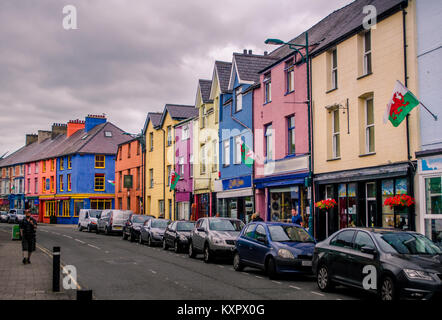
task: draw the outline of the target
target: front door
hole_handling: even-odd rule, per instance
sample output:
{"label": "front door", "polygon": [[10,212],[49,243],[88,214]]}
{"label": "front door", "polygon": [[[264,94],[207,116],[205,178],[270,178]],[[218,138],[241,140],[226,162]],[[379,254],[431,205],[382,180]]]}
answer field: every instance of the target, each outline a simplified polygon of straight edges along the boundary
{"label": "front door", "polygon": [[376,216],[377,216],[376,191],[376,183],[374,182],[368,182],[370,183],[366,183],[366,227],[373,227],[377,225]]}

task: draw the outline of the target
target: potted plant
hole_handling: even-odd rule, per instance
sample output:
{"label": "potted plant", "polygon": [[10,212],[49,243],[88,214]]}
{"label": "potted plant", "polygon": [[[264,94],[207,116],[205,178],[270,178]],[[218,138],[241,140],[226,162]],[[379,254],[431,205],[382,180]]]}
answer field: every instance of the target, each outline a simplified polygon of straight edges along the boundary
{"label": "potted plant", "polygon": [[408,207],[412,206],[415,202],[415,200],[413,197],[403,194],[401,195],[397,195],[389,197],[385,199],[384,204],[386,206],[390,206],[391,210],[397,207],[402,208]]}
{"label": "potted plant", "polygon": [[329,198],[329,199],[322,200],[315,203],[315,207],[319,208],[320,209],[326,210],[326,224],[327,222],[326,231],[326,238],[328,238],[328,210],[334,208],[337,204],[337,202],[333,199]]}

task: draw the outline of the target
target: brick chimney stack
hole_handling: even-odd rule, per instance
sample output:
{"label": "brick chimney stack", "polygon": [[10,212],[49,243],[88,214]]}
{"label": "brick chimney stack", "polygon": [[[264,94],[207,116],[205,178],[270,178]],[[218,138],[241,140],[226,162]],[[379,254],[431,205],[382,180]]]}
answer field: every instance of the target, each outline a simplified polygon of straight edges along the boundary
{"label": "brick chimney stack", "polygon": [[37,141],[38,141],[38,135],[36,134],[26,134],[26,146],[27,146]]}
{"label": "brick chimney stack", "polygon": [[38,131],[38,136],[37,140],[39,144],[40,143],[49,138],[51,138],[52,134],[52,132],[51,131],[39,130]]}
{"label": "brick chimney stack", "polygon": [[67,124],[53,123],[52,127],[52,131],[51,138],[53,139],[58,135],[63,134],[61,135],[66,135],[67,133]]}
{"label": "brick chimney stack", "polygon": [[69,137],[73,135],[76,132],[85,128],[85,121],[77,119],[78,120],[70,120],[67,125],[67,137]]}

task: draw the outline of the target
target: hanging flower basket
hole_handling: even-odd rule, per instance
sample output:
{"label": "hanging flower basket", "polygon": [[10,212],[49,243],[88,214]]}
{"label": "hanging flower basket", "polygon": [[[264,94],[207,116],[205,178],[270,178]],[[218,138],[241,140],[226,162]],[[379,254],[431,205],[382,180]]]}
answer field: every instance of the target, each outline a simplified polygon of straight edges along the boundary
{"label": "hanging flower basket", "polygon": [[411,206],[415,203],[415,199],[413,197],[406,195],[397,195],[395,196],[389,197],[385,199],[384,204],[386,206],[390,206],[391,210],[395,207],[402,207],[402,208]]}
{"label": "hanging flower basket", "polygon": [[337,205],[336,201],[333,199],[324,199],[326,200],[322,200],[315,203],[315,207],[322,209],[326,209],[327,210],[333,208]]}

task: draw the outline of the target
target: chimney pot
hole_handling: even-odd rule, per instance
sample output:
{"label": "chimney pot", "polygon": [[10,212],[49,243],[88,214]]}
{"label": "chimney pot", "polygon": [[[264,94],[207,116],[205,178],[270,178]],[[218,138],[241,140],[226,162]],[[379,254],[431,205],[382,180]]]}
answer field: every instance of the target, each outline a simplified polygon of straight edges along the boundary
{"label": "chimney pot", "polygon": [[245,54],[247,54],[247,49],[244,49],[243,52]]}
{"label": "chimney pot", "polygon": [[250,56],[252,54],[252,50],[249,50],[248,53]]}
{"label": "chimney pot", "polygon": [[267,56],[268,54],[268,52],[266,51],[264,51],[264,56]]}

